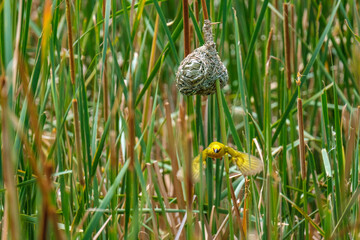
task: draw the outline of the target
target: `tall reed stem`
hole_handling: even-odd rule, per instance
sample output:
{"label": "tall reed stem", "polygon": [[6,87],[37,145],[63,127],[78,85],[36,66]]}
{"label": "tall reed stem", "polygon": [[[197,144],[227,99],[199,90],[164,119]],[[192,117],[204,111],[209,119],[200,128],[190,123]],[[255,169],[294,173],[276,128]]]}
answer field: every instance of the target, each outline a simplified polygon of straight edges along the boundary
{"label": "tall reed stem", "polygon": [[289,30],[288,11],[288,5],[289,4],[285,3],[283,5],[283,14],[284,20],[283,24],[284,28],[284,35],[285,53],[286,76],[287,82],[287,88],[290,89],[291,85],[291,71],[290,52],[290,37]]}
{"label": "tall reed stem", "polygon": [[[220,128],[221,132],[222,143],[226,145],[227,145],[227,140],[225,124],[225,119],[223,107],[221,94],[220,83],[218,79],[216,81],[216,92],[218,101],[219,113]],[[231,195],[230,189],[229,168],[229,159],[227,155],[224,155],[224,161],[226,174],[227,190],[228,188],[227,195],[228,201],[229,221],[230,239],[234,239],[233,226],[232,212]]]}

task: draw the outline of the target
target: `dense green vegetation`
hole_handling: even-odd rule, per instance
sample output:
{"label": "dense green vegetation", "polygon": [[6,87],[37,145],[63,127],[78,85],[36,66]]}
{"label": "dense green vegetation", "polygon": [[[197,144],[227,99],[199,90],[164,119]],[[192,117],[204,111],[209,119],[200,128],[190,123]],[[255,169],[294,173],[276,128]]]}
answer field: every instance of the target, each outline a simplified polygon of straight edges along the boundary
{"label": "dense green vegetation", "polygon": [[[0,103],[1,126],[0,197],[0,232],[5,239],[35,238],[162,239],[360,239],[359,177],[360,123],[360,5],[358,0],[329,1],[309,0],[305,1],[251,0],[196,0],[192,1],[146,0],[104,0],[100,1],[60,0],[0,0]],[[224,88],[209,96],[183,96],[176,89],[175,78],[180,62],[189,52],[204,44],[202,28],[206,11],[213,24],[213,32],[218,52],[228,71],[229,81]],[[255,155],[264,162],[264,170],[255,176],[244,177],[229,159],[208,159],[198,183],[193,184],[188,170],[192,160],[213,141],[219,141],[243,152]],[[183,180],[176,178],[182,168]]]}

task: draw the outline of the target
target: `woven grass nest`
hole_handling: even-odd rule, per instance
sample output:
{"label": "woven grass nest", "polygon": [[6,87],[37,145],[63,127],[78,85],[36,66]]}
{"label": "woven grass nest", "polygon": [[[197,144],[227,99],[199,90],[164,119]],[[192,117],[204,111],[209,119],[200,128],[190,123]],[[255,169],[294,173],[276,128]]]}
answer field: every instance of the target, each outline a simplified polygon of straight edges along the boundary
{"label": "woven grass nest", "polygon": [[196,49],[185,58],[181,62],[176,75],[176,86],[181,93],[185,95],[209,95],[216,92],[216,80],[219,79],[221,89],[226,85],[228,78],[228,73],[217,52],[215,43],[213,39],[211,27],[211,22],[208,20],[204,20],[203,32],[205,41],[204,45]]}

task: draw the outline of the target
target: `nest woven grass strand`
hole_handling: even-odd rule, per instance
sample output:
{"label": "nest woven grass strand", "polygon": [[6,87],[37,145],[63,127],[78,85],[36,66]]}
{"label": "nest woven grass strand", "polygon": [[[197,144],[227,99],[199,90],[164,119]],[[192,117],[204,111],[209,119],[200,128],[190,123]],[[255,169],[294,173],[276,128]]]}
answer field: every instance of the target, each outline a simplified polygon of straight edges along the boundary
{"label": "nest woven grass strand", "polygon": [[221,89],[226,85],[228,78],[228,73],[217,52],[215,41],[214,43],[211,27],[211,22],[208,20],[204,20],[203,30],[205,42],[204,46],[202,46],[196,49],[185,58],[180,65],[176,77],[176,86],[181,93],[185,95],[209,95],[216,92],[216,80],[219,79]]}

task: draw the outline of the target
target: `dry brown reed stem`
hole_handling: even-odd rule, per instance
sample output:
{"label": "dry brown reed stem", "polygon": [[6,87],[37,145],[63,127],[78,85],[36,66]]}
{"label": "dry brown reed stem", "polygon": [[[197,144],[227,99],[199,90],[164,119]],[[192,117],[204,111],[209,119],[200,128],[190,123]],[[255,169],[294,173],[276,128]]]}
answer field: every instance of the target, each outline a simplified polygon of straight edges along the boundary
{"label": "dry brown reed stem", "polygon": [[104,107],[103,105],[104,111],[104,120],[106,121],[108,118],[109,113],[108,112],[109,105],[108,100],[108,82],[106,74],[107,62],[105,57],[103,72],[102,77],[103,81],[103,95]]}
{"label": "dry brown reed stem", "polygon": [[195,7],[195,11],[194,9],[195,12],[195,16],[198,23],[199,21],[199,2],[197,1],[195,1],[195,6],[194,4]]}
{"label": "dry brown reed stem", "polygon": [[207,8],[207,6],[205,0],[201,0],[202,7],[204,16],[204,19],[209,19]]}
{"label": "dry brown reed stem", "polygon": [[[12,68],[12,84],[14,89],[16,89],[16,83],[18,66],[19,52],[20,39],[22,22],[21,19],[23,14],[18,14],[17,26],[16,31],[15,48],[14,52]],[[23,10],[23,1],[20,1],[19,4],[19,13],[21,13]]]}
{"label": "dry brown reed stem", "polygon": [[[104,66],[103,67],[102,74],[103,92],[103,101],[104,107],[103,105],[104,111],[104,120],[106,121],[108,118],[108,110],[109,106],[108,99],[108,80],[106,74],[107,64],[107,60],[105,56]],[[103,0],[103,5],[102,12],[103,16],[105,16],[106,6],[106,1],[108,0]],[[104,20],[103,27],[103,31],[105,34],[105,22]],[[107,41],[104,36],[103,42]],[[105,51],[102,52],[106,55],[106,48]],[[105,46],[105,44],[102,45]]]}
{"label": "dry brown reed stem", "polygon": [[131,73],[132,72],[131,67],[132,57],[130,54],[129,67],[129,85],[128,106],[128,118],[129,138],[128,145],[127,147],[130,160],[129,167],[127,168],[131,171],[135,170],[134,169],[134,164],[135,160],[134,157],[135,137],[135,121],[134,119],[135,115],[133,107],[133,83]]}
{"label": "dry brown reed stem", "polygon": [[[152,41],[151,51],[149,64],[148,73],[147,75],[150,76],[152,69],[154,65],[155,60],[156,46],[157,36],[158,32],[159,20],[159,14],[157,14],[156,17],[154,31],[154,33]],[[161,2],[159,4],[161,7]]]}
{"label": "dry brown reed stem", "polygon": [[247,205],[248,201],[247,201],[248,196],[248,192],[250,180],[247,178],[245,178],[244,195],[244,199],[243,216],[243,228],[245,236],[247,235],[247,224],[249,220],[248,219],[248,210]]}
{"label": "dry brown reed stem", "polygon": [[273,28],[271,28],[269,34],[267,43],[266,52],[266,61],[268,61],[270,59],[271,45],[273,33]]}
{"label": "dry brown reed stem", "polygon": [[[128,99],[128,120],[127,118],[129,131],[128,132],[129,136],[129,140],[127,144],[127,152],[130,159],[128,170],[132,172],[134,171],[135,157],[134,146],[135,148],[135,116],[133,89],[132,70],[132,54],[131,52],[129,59],[129,75],[128,88],[129,92]],[[130,11],[130,22],[132,23],[132,20],[134,12],[134,0],[132,2],[132,3]],[[130,32],[132,32],[132,25],[131,23],[130,26]],[[133,45],[135,45],[134,42]]]}
{"label": "dry brown reed stem", "polygon": [[[40,160],[41,164],[43,167],[43,172],[44,173],[40,172],[36,158],[32,151],[33,151],[31,146],[29,146],[27,137],[22,131],[18,129],[18,135],[21,139],[28,157],[26,158],[29,162],[33,172],[37,176],[37,180],[43,199],[43,210],[47,215],[52,223],[56,238],[59,239],[63,239],[63,235],[58,228],[58,223],[57,219],[56,210],[51,204],[50,197],[50,192],[52,188],[52,183],[43,177],[43,173],[49,175],[52,164],[51,162],[47,162],[43,151],[42,150],[41,131],[38,125],[38,121],[37,110],[33,97],[29,90],[29,85],[28,78],[25,74],[26,71],[20,71],[19,74],[21,82],[23,86],[22,90],[25,97],[28,101],[28,113],[30,121],[30,127],[33,132],[35,144],[37,147]],[[22,59],[19,59],[19,66],[21,69],[25,69],[23,64]],[[43,231],[47,231],[44,228]],[[40,233],[42,232],[40,229]]]}
{"label": "dry brown reed stem", "polygon": [[183,6],[183,14],[184,32],[184,57],[186,57],[190,52],[190,36],[189,19],[189,9],[188,0],[182,0]]}
{"label": "dry brown reed stem", "polygon": [[104,196],[106,196],[107,192],[107,188],[106,190],[104,182],[105,180],[106,179],[102,178],[102,174],[100,170],[100,168],[99,166],[96,170],[96,174],[97,180],[100,184],[98,185],[100,185],[99,190],[100,188],[103,195]]}
{"label": "dry brown reed stem", "polygon": [[131,33],[133,29],[133,23],[132,25],[133,21],[135,8],[135,0],[133,0],[131,1],[130,16],[130,29]]}
{"label": "dry brown reed stem", "polygon": [[117,173],[118,169],[117,170],[118,166],[117,159],[118,159],[117,155],[116,146],[116,135],[115,130],[111,130],[110,133],[110,154],[111,152],[110,159],[111,167],[113,172]]}
{"label": "dry brown reed stem", "polygon": [[[123,98],[123,94],[122,87],[123,86],[119,85],[116,91],[116,95],[114,101],[114,102],[110,111],[111,116],[109,116],[113,119],[115,119],[116,115],[119,110],[123,111],[123,108],[121,104],[120,106],[121,98]],[[119,160],[121,164],[124,164],[125,162],[123,158],[123,155],[121,145],[121,140],[119,144],[118,143],[119,149]]]}
{"label": "dry brown reed stem", "polygon": [[293,73],[297,72],[296,67],[296,43],[295,26],[295,13],[294,4],[292,4],[290,5],[291,19],[291,28],[292,26],[291,35],[291,69],[292,73]]}
{"label": "dry brown reed stem", "polygon": [[350,120],[350,114],[348,110],[347,112],[346,106],[347,108],[346,104],[342,109],[341,120],[341,126],[343,127],[344,135],[344,141],[346,142],[345,159],[345,180],[348,177],[351,164],[352,154],[353,144],[355,143],[354,138],[355,131],[349,131],[352,126],[351,127]]}
{"label": "dry brown reed stem", "polygon": [[360,115],[359,107],[350,114],[345,105],[343,108],[342,113],[342,119],[343,123],[342,123],[344,130],[344,137],[346,142],[345,163],[345,179],[347,179],[350,175],[351,168],[354,151],[357,148],[355,147],[356,141],[356,134],[358,134]]}
{"label": "dry brown reed stem", "polygon": [[84,186],[85,184],[83,176],[82,153],[81,155],[81,141],[79,119],[78,104],[76,99],[74,99],[72,100],[74,112],[74,116],[75,136],[75,144],[76,148],[77,164],[78,175],[81,186]]}
{"label": "dry brown reed stem", "polygon": [[[158,163],[156,160],[153,164],[153,165],[157,179],[161,195],[164,201],[165,207],[169,209],[171,208],[170,205],[168,198],[168,195],[166,191],[164,181],[163,183],[162,175],[159,168]],[[172,215],[176,213],[170,214],[172,213],[167,213],[167,217],[169,222],[170,227],[174,236],[176,235],[176,223],[174,220],[174,216]]]}
{"label": "dry brown reed stem", "polygon": [[[215,213],[216,209],[215,205],[213,205],[210,213],[209,224],[211,226],[213,226],[214,217],[214,215],[216,219]],[[217,220],[216,223],[217,225]]]}
{"label": "dry brown reed stem", "polygon": [[[46,156],[42,150],[42,143],[41,134],[42,136],[41,130],[38,125],[37,105],[36,107],[35,102],[35,101],[31,92],[30,92],[28,76],[26,75],[25,71],[19,71],[20,80],[21,80],[23,95],[27,98],[28,102],[28,113],[30,121],[30,126],[34,134],[34,139],[36,147],[37,147],[42,166],[44,166],[46,160]],[[22,69],[26,69],[22,60],[23,59],[19,59],[19,68]]]}
{"label": "dry brown reed stem", "polygon": [[[68,32],[68,45],[69,49],[70,65],[70,73],[71,81],[74,86],[75,82],[75,70],[74,55],[73,46],[72,29],[70,4],[70,0],[65,0],[66,6],[66,16]],[[76,143],[76,148],[78,161],[78,171],[80,184],[83,186],[85,184],[83,179],[82,168],[81,149],[80,135],[79,118],[78,120],[74,119],[75,123],[75,137],[76,139],[76,132],[78,127],[78,135],[79,143],[75,138]],[[73,105],[74,117],[75,119],[77,114],[77,119],[78,115],[77,102],[74,98],[75,102],[75,106],[73,100]],[[78,147],[77,145],[78,143],[79,145]]]}
{"label": "dry brown reed stem", "polygon": [[285,65],[287,84],[287,88],[290,89],[291,87],[291,72],[290,53],[290,41],[289,30],[288,11],[288,5],[289,4],[285,3],[283,5],[283,14],[284,20],[283,24],[284,30],[284,36],[285,54]]}
{"label": "dry brown reed stem", "polygon": [[[32,151],[32,147],[29,145],[27,137],[22,131],[23,130],[19,128],[17,131],[22,142],[24,146],[24,150],[27,156],[27,160],[28,160],[33,171],[36,177],[43,199],[43,211],[45,211],[47,215],[47,218],[49,218],[53,225],[53,228],[55,233],[56,239],[64,239],[63,233],[59,231],[58,227],[58,223],[56,209],[51,205],[50,196],[50,192],[53,184],[49,180],[49,176],[51,175],[52,165],[50,162],[46,162],[43,168],[43,172],[45,172],[45,176],[41,173],[37,167],[36,158]],[[41,233],[47,229],[45,229],[38,231]]]}
{"label": "dry brown reed stem", "polygon": [[243,221],[241,219],[240,213],[238,208],[237,201],[232,184],[230,184],[231,196],[233,202],[233,206],[234,204],[235,208],[234,207],[236,218],[238,222],[238,224],[240,231],[242,239],[246,239],[245,230],[244,228],[243,230]]}
{"label": "dry brown reed stem", "polygon": [[[182,0],[183,8],[183,12],[184,30],[184,59],[190,52],[190,39],[189,22],[189,13],[188,8],[189,8],[188,4],[188,0]],[[182,99],[181,104],[185,110],[186,107],[186,97],[182,97]],[[182,120],[181,118],[182,122],[185,122],[185,116],[184,114]],[[192,100],[191,98],[190,100]]]}
{"label": "dry brown reed stem", "polygon": [[192,138],[190,133],[189,133],[184,136],[184,144],[183,142],[185,157],[185,162],[187,170],[186,172],[187,174],[186,178],[187,198],[188,208],[192,210],[192,206],[191,202],[193,194],[193,186],[192,173],[192,169],[191,165],[192,161],[191,151],[192,147]]}
{"label": "dry brown reed stem", "polygon": [[69,49],[70,65],[70,72],[71,80],[72,84],[75,84],[75,69],[74,56],[73,45],[72,28],[70,8],[70,0],[65,0],[66,6],[66,14],[68,33],[68,45]]}
{"label": "dry brown reed stem", "polygon": [[297,110],[298,124],[299,142],[299,153],[300,157],[301,175],[303,181],[306,177],[305,155],[305,149],[304,134],[303,115],[302,100],[303,99],[299,98],[297,100],[297,104],[298,112]]}
{"label": "dry brown reed stem", "polygon": [[[192,216],[191,212],[192,210],[192,202],[193,190],[192,173],[191,162],[192,160],[190,154],[191,156],[191,143],[192,142],[187,139],[187,124],[186,120],[182,121],[182,117],[181,114],[184,114],[184,110],[181,111],[182,107],[180,104],[180,115],[177,121],[178,127],[180,129],[179,133],[178,144],[179,148],[178,151],[184,154],[182,154],[184,161],[185,166],[183,166],[183,170],[185,170],[184,178],[184,182],[186,194],[186,201],[187,215]],[[190,216],[187,220],[188,224],[191,224],[192,220]],[[190,143],[190,147],[189,145],[188,143]],[[184,115],[183,118],[185,119]]]}
{"label": "dry brown reed stem", "polygon": [[[47,235],[48,223],[50,217],[51,219],[51,214],[54,214],[55,210],[56,209],[52,206],[51,206],[48,198],[47,198],[45,199],[44,200],[45,204],[44,205],[49,207],[47,207],[43,208],[42,216],[41,217],[39,227],[40,225],[40,234],[39,238],[44,240],[47,239]],[[44,179],[47,184],[45,185],[50,186],[51,186],[51,176],[53,169],[52,170],[52,165],[50,162],[46,162],[44,166],[43,165],[43,170],[45,177]]]}
{"label": "dry brown reed stem", "polygon": [[[148,71],[147,76],[150,76],[155,60],[156,46],[157,35],[158,31],[159,19],[159,14],[157,14],[156,17],[154,31],[154,35],[153,35],[151,51],[150,56]],[[145,101],[144,106],[144,112],[142,122],[143,123],[142,128],[142,132],[143,132],[149,120],[149,112],[151,112],[150,102],[151,92],[151,87],[149,87],[146,92],[146,95],[144,101]],[[145,133],[144,137],[146,141],[146,139],[147,135]],[[161,4],[161,3],[162,2],[158,3]]]}
{"label": "dry brown reed stem", "polygon": [[176,196],[179,208],[184,208],[185,206],[184,198],[183,197],[181,185],[180,181],[176,178],[176,175],[179,170],[176,154],[174,138],[172,124],[170,105],[168,101],[166,101],[164,105],[165,107],[166,120],[168,140],[168,145],[167,143],[168,148],[168,152],[170,157],[173,174],[172,173],[174,187],[174,191]]}
{"label": "dry brown reed stem", "polygon": [[[29,88],[28,76],[26,76],[24,71],[20,71],[20,76],[21,84],[23,85],[22,89],[24,95],[28,101],[28,113],[30,121],[30,126],[33,132],[34,136],[35,145],[39,150],[38,152],[42,166],[45,166],[46,158],[44,153],[42,150],[42,148],[41,131],[38,125],[38,121],[37,108],[35,104],[35,102],[31,92],[28,90]],[[33,170],[36,175],[38,175],[38,178],[41,179],[40,175],[42,175],[38,169],[37,164],[35,161],[35,156],[34,158],[30,158],[28,159],[33,159],[34,162],[30,162],[32,166]],[[20,58],[19,60],[20,68],[24,69],[25,68]],[[42,182],[44,187],[46,186],[46,185],[43,180]],[[27,142],[26,137],[25,139],[24,137],[23,142]]]}
{"label": "dry brown reed stem", "polygon": [[48,225],[48,210],[45,206],[42,211],[40,220],[39,221],[39,239],[42,240],[46,240],[47,231]]}
{"label": "dry brown reed stem", "polygon": [[6,190],[5,195],[5,203],[6,213],[2,219],[8,223],[4,225],[3,231],[8,231],[7,227],[10,228],[11,236],[14,240],[21,239],[17,228],[20,222],[19,215],[18,200],[16,184],[14,179],[15,173],[13,162],[11,149],[12,149],[10,136],[8,123],[10,123],[8,116],[9,115],[7,105],[7,93],[6,82],[5,77],[1,77],[0,84],[0,102],[2,111],[1,118],[1,132],[2,152],[3,176],[4,186]]}
{"label": "dry brown reed stem", "polygon": [[[205,232],[205,239],[210,240],[214,239],[212,237],[211,229],[209,224],[206,217],[205,219],[204,217],[203,222],[204,220]],[[201,221],[198,221],[198,223],[201,230]]]}
{"label": "dry brown reed stem", "polygon": [[220,239],[221,233],[223,230],[226,224],[228,223],[230,214],[227,214],[225,218],[222,222],[217,232],[213,238],[214,240],[219,239]]}
{"label": "dry brown reed stem", "polygon": [[5,204],[3,214],[3,218],[1,222],[2,222],[1,227],[1,239],[7,239],[9,235],[8,234],[8,218],[5,216],[8,216],[8,209]]}
{"label": "dry brown reed stem", "polygon": [[[153,196],[154,192],[152,180],[152,172],[151,165],[150,163],[146,163],[146,165],[148,172],[149,176],[148,178],[149,196]],[[155,238],[155,239],[159,239],[158,232],[158,227],[157,218],[156,217],[152,218],[153,229]],[[155,210],[154,209],[156,204],[153,198],[151,197],[150,199],[152,207],[151,211],[152,209],[153,216],[156,216]]]}

